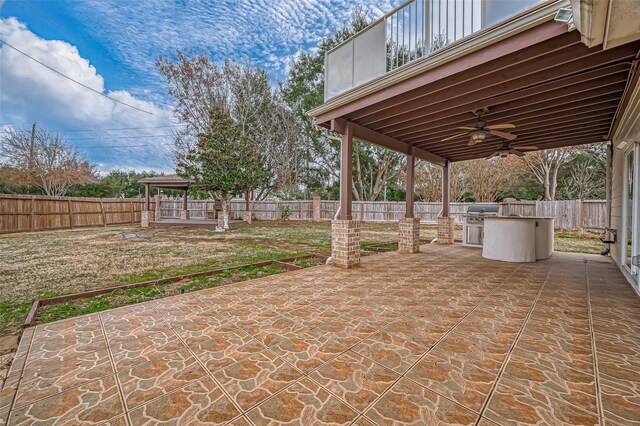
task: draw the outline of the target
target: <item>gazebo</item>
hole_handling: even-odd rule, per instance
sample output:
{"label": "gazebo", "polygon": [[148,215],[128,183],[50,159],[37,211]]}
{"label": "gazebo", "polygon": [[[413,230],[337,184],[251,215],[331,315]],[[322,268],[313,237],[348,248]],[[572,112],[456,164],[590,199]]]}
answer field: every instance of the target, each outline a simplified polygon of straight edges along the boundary
{"label": "gazebo", "polygon": [[[186,179],[174,174],[140,179],[138,182],[145,185],[145,195],[144,210],[142,213],[142,218],[141,223],[143,227],[149,227],[150,223],[154,220],[154,213],[151,209],[150,196],[150,189],[153,187],[167,189],[183,190],[183,207],[181,211],[180,220],[189,220],[188,205],[188,199],[187,197],[189,186],[195,182],[190,179]],[[157,221],[159,218],[155,218]]]}

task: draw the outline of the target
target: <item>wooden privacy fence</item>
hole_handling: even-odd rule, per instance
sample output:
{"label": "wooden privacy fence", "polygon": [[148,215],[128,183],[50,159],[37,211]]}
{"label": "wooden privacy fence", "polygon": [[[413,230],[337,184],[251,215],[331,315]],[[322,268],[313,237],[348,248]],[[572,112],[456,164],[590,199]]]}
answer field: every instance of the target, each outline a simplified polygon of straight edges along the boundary
{"label": "wooden privacy fence", "polygon": [[[34,196],[24,195],[0,195],[0,233],[35,231],[139,223],[144,205],[143,198],[122,199],[118,198],[112,199]],[[554,217],[556,229],[575,230],[580,228],[602,229],[606,227],[606,201],[563,200],[559,201],[526,201],[502,203],[502,215],[513,215]],[[251,201],[251,207],[254,217],[259,220],[279,220],[288,210],[289,220],[313,220],[313,200],[289,201]],[[389,223],[396,222],[404,216],[405,206],[404,202],[357,202],[353,201],[353,219],[371,222]],[[424,224],[436,224],[442,204],[417,202],[414,207],[415,214]],[[214,200],[188,200],[188,208],[192,219],[212,218],[210,214],[214,209]],[[161,219],[179,218],[182,207],[182,199],[161,199],[159,212]],[[320,220],[332,220],[340,202],[323,200],[320,204]],[[457,223],[462,225],[467,207],[473,203],[450,203],[450,213]],[[236,199],[231,202],[232,219],[238,219],[245,208],[245,200]],[[152,200],[151,210],[156,211],[155,201]]]}
{"label": "wooden privacy fence", "polygon": [[[606,225],[606,202],[601,200],[582,201],[578,200],[559,201],[527,201],[500,203],[503,215],[537,216],[554,217],[556,229],[575,230],[580,228],[595,229],[604,229]],[[288,211],[290,220],[313,220],[313,200],[289,201],[266,200],[268,201],[250,201],[253,217],[258,220],[278,220],[283,218],[284,211]],[[354,219],[370,222],[390,223],[396,222],[405,215],[405,202],[360,202],[354,201],[352,207]],[[441,209],[441,203],[416,202],[414,206],[414,213],[424,224],[435,224]],[[206,212],[212,212],[214,200],[189,200],[188,207],[192,219],[202,219],[206,217]],[[161,218],[179,218],[183,200],[162,199],[160,208]],[[340,202],[321,200],[320,216],[321,220],[332,220]],[[458,224],[462,224],[467,208],[474,203],[450,203],[450,214]],[[245,209],[245,200],[236,199],[231,202],[232,219],[240,219],[239,213]]]}
{"label": "wooden privacy fence", "polygon": [[[140,198],[127,199],[117,198],[85,198],[18,195],[6,195],[0,194],[0,233],[7,233],[64,229],[72,229],[78,227],[88,227],[139,223],[141,219],[141,212],[144,207],[144,200]],[[151,209],[156,209],[153,201]]]}

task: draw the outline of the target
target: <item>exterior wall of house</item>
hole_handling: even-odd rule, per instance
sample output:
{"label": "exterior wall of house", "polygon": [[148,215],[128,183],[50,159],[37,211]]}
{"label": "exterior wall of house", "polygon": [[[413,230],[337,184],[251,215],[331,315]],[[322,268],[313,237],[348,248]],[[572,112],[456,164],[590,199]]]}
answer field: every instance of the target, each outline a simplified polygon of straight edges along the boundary
{"label": "exterior wall of house", "polygon": [[[633,88],[628,95],[628,102],[626,102],[624,110],[620,111],[620,119],[612,138],[613,151],[612,155],[611,178],[611,228],[617,230],[618,243],[611,247],[611,257],[635,289],[640,295],[640,288],[637,281],[637,276],[632,276],[624,265],[625,259],[625,217],[625,185],[627,170],[626,159],[629,152],[635,149],[638,158],[637,145],[640,141],[640,74],[634,73],[631,78],[636,80],[629,82],[629,87]],[[634,201],[637,206],[640,201],[640,177],[636,168],[635,194]],[[638,240],[640,238],[640,232],[636,231]],[[636,208],[638,215],[640,215],[640,208]],[[640,222],[637,218],[636,224]]]}
{"label": "exterior wall of house", "polygon": [[622,255],[623,232],[624,232],[622,219],[623,207],[624,175],[624,160],[626,151],[616,149],[614,144],[611,174],[611,228],[618,230],[618,240],[617,244],[611,246],[610,254],[613,260],[621,267]]}

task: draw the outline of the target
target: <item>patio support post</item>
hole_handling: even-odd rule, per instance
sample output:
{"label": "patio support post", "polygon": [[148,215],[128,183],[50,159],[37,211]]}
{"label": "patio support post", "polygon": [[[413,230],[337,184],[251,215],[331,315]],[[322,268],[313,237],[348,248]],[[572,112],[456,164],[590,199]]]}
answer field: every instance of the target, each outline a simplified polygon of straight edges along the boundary
{"label": "patio support post", "polygon": [[438,233],[437,238],[439,244],[452,244],[454,241],[454,233],[455,225],[454,218],[450,217],[450,162],[446,161],[443,168],[442,179],[442,209],[441,214],[438,218]]}
{"label": "patio support post", "polygon": [[419,245],[420,219],[414,217],[414,180],[415,160],[414,149],[411,145],[408,150],[406,164],[406,202],[405,217],[399,220],[399,232],[398,249],[400,253],[415,253],[419,251]]}
{"label": "patio support post", "polygon": [[183,220],[188,220],[189,218],[188,205],[188,188],[184,189],[183,200],[183,204],[180,219]]}
{"label": "patio support post", "polygon": [[351,123],[347,122],[344,126],[341,142],[340,185],[340,210],[337,218],[332,221],[332,255],[333,265],[343,268],[352,268],[360,265],[360,221],[354,221],[352,217],[352,161],[353,139],[353,129]]}
{"label": "patio support post", "polygon": [[151,203],[150,202],[150,187],[148,183],[145,186],[145,190],[144,207],[141,213],[141,227],[149,227],[150,223],[153,219],[152,214],[150,207]]}

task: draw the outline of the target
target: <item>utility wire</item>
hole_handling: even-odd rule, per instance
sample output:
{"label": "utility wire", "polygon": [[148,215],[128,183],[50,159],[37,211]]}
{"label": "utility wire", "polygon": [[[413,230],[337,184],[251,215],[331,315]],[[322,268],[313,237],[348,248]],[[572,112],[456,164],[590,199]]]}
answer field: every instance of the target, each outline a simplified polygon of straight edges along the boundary
{"label": "utility wire", "polygon": [[139,145],[124,145],[104,146],[76,146],[77,149],[108,149],[127,148],[144,147],[151,146],[148,144],[143,144]]}
{"label": "utility wire", "polygon": [[[29,2],[25,0],[21,0],[21,2],[39,16],[61,32],[65,34],[70,38],[77,43],[82,45],[86,47],[81,41],[77,39],[71,34],[57,24],[46,15],[34,6],[29,3]],[[96,54],[95,50],[92,49]]]}
{"label": "utility wire", "polygon": [[[144,130],[148,129],[171,128],[177,128],[187,124],[182,124],[178,125],[166,125],[160,126],[138,127],[109,128],[101,129],[100,128],[94,129],[59,129],[47,130],[50,132],[58,132],[62,133],[71,132],[96,132],[109,131],[132,130]],[[14,129],[13,132],[18,132],[29,133],[31,130],[18,130]]]}
{"label": "utility wire", "polygon": [[72,138],[68,139],[69,141],[92,140],[111,140],[128,139],[151,138],[159,138],[170,137],[174,135],[148,135],[126,136],[113,136],[111,137],[107,135],[106,136],[96,137],[86,137]]}
{"label": "utility wire", "polygon": [[151,112],[144,110],[111,97],[80,82],[68,76],[44,63],[38,60],[1,39],[0,38],[0,42],[30,59],[36,62],[52,71],[69,80],[99,95],[111,100],[115,102],[139,111],[150,115],[154,115]]}

